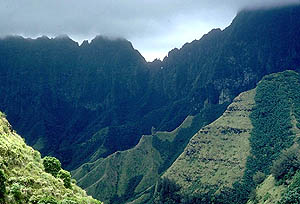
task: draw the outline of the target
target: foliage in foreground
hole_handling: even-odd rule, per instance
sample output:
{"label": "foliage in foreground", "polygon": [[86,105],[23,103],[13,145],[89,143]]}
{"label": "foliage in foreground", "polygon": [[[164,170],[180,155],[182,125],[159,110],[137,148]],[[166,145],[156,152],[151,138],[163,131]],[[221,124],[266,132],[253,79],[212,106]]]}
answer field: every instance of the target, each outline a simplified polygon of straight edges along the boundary
{"label": "foliage in foreground", "polygon": [[57,177],[58,172],[61,170],[61,164],[59,160],[54,157],[46,156],[47,157],[43,158],[43,164],[46,172],[49,173],[55,177]]}
{"label": "foliage in foreground", "polygon": [[0,203],[3,203],[4,201],[4,197],[6,193],[6,184],[5,186],[6,179],[5,172],[4,174],[3,170],[0,169]]}
{"label": "foliage in foreground", "polygon": [[86,195],[86,192],[71,182],[71,177],[70,173],[62,169],[58,160],[52,157],[46,157],[42,159],[39,152],[26,145],[23,139],[13,131],[10,125],[5,118],[3,114],[0,114],[0,204],[22,204],[26,203],[33,204],[100,204],[101,202],[96,200],[91,197]]}

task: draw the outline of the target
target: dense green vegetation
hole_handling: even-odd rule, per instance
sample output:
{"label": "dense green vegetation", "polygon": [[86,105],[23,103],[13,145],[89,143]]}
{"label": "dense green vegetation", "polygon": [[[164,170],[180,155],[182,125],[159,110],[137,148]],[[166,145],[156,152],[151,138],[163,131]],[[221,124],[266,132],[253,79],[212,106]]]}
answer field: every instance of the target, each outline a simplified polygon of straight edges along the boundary
{"label": "dense green vegetation", "polygon": [[236,191],[237,187],[235,189],[229,188],[224,188],[219,192],[217,187],[206,187],[206,192],[199,192],[191,194],[182,194],[180,191],[181,187],[174,181],[167,178],[161,178],[157,183],[155,187],[154,196],[153,194],[153,199],[150,203],[162,204],[166,203],[173,204],[211,204],[231,204],[240,202],[233,196],[241,193]]}
{"label": "dense green vegetation", "polygon": [[[253,191],[247,204],[261,204],[265,203],[288,204],[296,204],[300,202],[299,198],[300,192],[300,172],[299,170],[295,172],[288,170],[292,170],[287,166],[283,167],[285,168],[281,168],[281,170],[285,169],[285,173],[280,180],[276,180],[272,174],[260,185]],[[278,158],[278,162],[280,159],[282,162],[282,155],[281,158]],[[286,154],[286,152],[282,154]],[[290,150],[287,151],[291,152]]]}
{"label": "dense green vegetation", "polygon": [[278,204],[295,204],[300,203],[300,171],[298,171],[292,178],[292,179],[291,183],[283,194],[281,199]]}
{"label": "dense green vegetation", "polygon": [[[293,146],[285,150],[283,150],[277,159],[273,161],[273,164],[271,170],[272,175],[271,175],[274,180],[274,184],[269,187],[268,190],[264,190],[266,181],[262,182],[262,187],[260,186],[257,188],[251,199],[254,203],[262,203],[262,198],[255,192],[265,191],[265,195],[263,196],[263,200],[277,200],[276,204],[296,204],[300,202],[299,196],[300,194],[300,150],[298,144],[294,144]],[[280,193],[275,194],[271,192],[277,191]],[[279,188],[281,190],[275,190]]]}
{"label": "dense green vegetation", "polygon": [[58,172],[57,177],[63,180],[64,184],[65,187],[70,189],[72,188],[71,183],[71,176],[70,172],[69,172],[65,170],[62,169]]}
{"label": "dense green vegetation", "polygon": [[287,180],[291,179],[298,170],[300,170],[300,150],[298,145],[295,145],[283,151],[282,152],[278,158],[274,161],[271,170],[271,172],[275,179],[281,183],[285,182]]}
{"label": "dense green vegetation", "polygon": [[24,141],[12,128],[8,122],[4,117],[4,114],[0,113],[0,203],[3,204],[70,204],[101,204],[101,202],[94,199],[86,194],[86,192],[77,186],[75,182],[71,182],[71,177],[70,173],[60,168],[60,163],[56,158],[50,157],[41,158],[40,153],[32,148],[26,145]]}
{"label": "dense green vegetation", "polygon": [[[79,178],[83,178],[91,170],[94,183],[109,171],[116,172],[116,180],[121,179],[122,186],[117,190],[108,185],[93,187],[92,193],[118,194],[116,199],[123,199],[124,193],[134,196],[166,170],[182,151],[188,140],[197,128],[180,130],[171,141],[156,138],[147,144],[149,152],[140,149],[139,153],[128,152],[136,157],[118,159],[122,154],[117,150],[127,150],[136,145],[143,134],[150,134],[150,129],[154,126],[158,130],[173,130],[189,115],[196,115],[206,111],[218,104],[226,104],[241,92],[255,87],[256,83],[266,74],[289,69],[299,70],[299,49],[300,35],[299,6],[247,11],[240,12],[230,26],[224,30],[215,29],[201,39],[185,45],[180,49],[173,49],[164,60],[148,64],[127,40],[109,40],[99,36],[90,43],[86,42],[80,46],[69,38],[50,39],[44,36],[35,40],[18,37],[11,37],[0,39],[0,109],[5,111],[14,126],[26,139],[29,144],[40,150],[45,155],[51,154],[62,160],[62,165],[68,169],[74,169],[87,162],[87,170]],[[202,155],[200,168],[207,170],[212,182],[216,182],[225,176],[230,187],[221,191],[220,198],[227,197],[227,201],[244,202],[255,184],[261,182],[263,174],[268,175],[273,160],[277,158],[281,151],[292,144],[293,136],[289,131],[291,124],[291,113],[298,121],[300,116],[300,102],[296,86],[290,87],[291,80],[283,84],[267,82],[267,78],[261,84],[256,98],[257,106],[251,117],[254,127],[251,139],[251,156],[248,160],[244,180],[230,185],[243,171],[243,157],[233,157],[239,154],[243,156],[249,151],[247,144],[230,141],[230,137],[248,130],[231,127],[220,131],[210,152],[208,160]],[[22,194],[32,180],[16,182],[12,178],[19,177],[16,172],[9,174],[6,165],[14,165],[4,158],[0,165],[8,179],[6,183],[8,198],[17,201],[31,196]],[[55,178],[60,168],[45,168],[50,174],[45,172],[40,160],[37,159],[41,174],[48,179],[54,177],[55,181],[60,181],[65,191],[74,190],[73,183],[70,184],[69,174],[61,171],[60,178]],[[150,165],[154,166],[146,180],[139,177],[146,174],[141,168]],[[197,161],[194,157],[196,143],[188,151],[189,162]],[[192,189],[206,182],[204,175],[195,182]],[[191,183],[199,174],[187,174],[187,181]],[[2,131],[6,134],[12,131],[10,126],[4,126]],[[132,165],[142,154],[147,156],[145,161],[139,161]],[[211,193],[201,192],[198,197],[209,197]],[[219,168],[207,166],[210,162],[220,164]],[[100,164],[105,165],[104,172],[96,171]],[[108,165],[112,157],[119,165]],[[226,167],[225,161],[230,161],[231,168]],[[35,164],[35,160],[27,167],[32,169]],[[15,156],[24,154],[8,151]],[[137,169],[132,170],[125,160]],[[102,158],[117,152],[106,160]],[[126,174],[131,174],[131,178],[124,178]],[[31,198],[37,203],[40,198]],[[209,123],[208,119],[198,123]],[[219,192],[214,188],[208,192]],[[205,144],[211,141],[199,140]],[[246,146],[246,151],[238,149]],[[203,135],[211,132],[206,129]],[[79,184],[87,186],[86,181]],[[53,198],[60,201],[64,198]],[[274,129],[266,129],[267,125]],[[40,158],[39,153],[34,156]],[[46,192],[53,192],[47,188]],[[207,135],[213,137],[214,133]],[[222,145],[217,144],[222,140]]]}
{"label": "dense green vegetation", "polygon": [[[254,186],[253,177],[258,171],[268,174],[270,173],[270,168],[274,160],[278,158],[282,150],[291,146],[295,137],[292,131],[292,123],[291,115],[299,111],[300,87],[299,80],[299,76],[297,73],[290,71],[285,71],[285,72],[277,74],[268,75],[258,84],[255,99],[256,105],[250,116],[254,128],[251,133],[250,141],[251,147],[251,154],[247,161],[247,168],[244,179],[243,184],[246,191],[250,192]],[[276,177],[281,176],[276,174]],[[279,169],[273,171],[280,171]]]}
{"label": "dense green vegetation", "polygon": [[59,160],[54,157],[51,157],[47,156],[43,158],[43,165],[45,169],[46,172],[49,173],[55,177],[57,177],[58,172],[61,170],[61,164]]}
{"label": "dense green vegetation", "polygon": [[272,173],[276,180],[280,181],[281,183],[293,176],[299,167],[299,156],[298,146],[291,146],[294,142],[296,132],[293,132],[293,124],[299,125],[299,108],[300,90],[299,75],[292,71],[286,71],[281,73],[266,76],[258,85],[256,89],[255,106],[250,116],[253,127],[249,141],[251,146],[251,155],[248,157],[245,174],[243,180],[239,182],[238,186],[234,188],[237,194],[233,194],[235,203],[246,203],[250,194],[254,188],[264,180],[265,176]]}
{"label": "dense green vegetation", "polygon": [[59,204],[55,198],[46,196],[46,197],[41,198],[38,202],[37,204]]}
{"label": "dense green vegetation", "polygon": [[6,188],[5,181],[6,183],[6,178],[5,174],[1,168],[0,170],[0,202],[1,204],[4,203],[4,197],[6,193]]}

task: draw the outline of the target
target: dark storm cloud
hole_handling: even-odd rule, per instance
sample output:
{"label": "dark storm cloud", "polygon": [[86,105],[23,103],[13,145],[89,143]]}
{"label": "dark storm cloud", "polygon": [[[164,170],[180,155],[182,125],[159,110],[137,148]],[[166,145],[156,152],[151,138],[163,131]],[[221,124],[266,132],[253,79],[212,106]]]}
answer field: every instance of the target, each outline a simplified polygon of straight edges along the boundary
{"label": "dark storm cloud", "polygon": [[53,36],[66,34],[77,39],[91,38],[99,34],[114,37],[123,37],[133,41],[135,45],[146,52],[151,52],[168,49],[184,42],[199,38],[210,29],[214,27],[223,27],[228,25],[238,10],[245,7],[249,7],[287,3],[299,2],[299,0],[216,0],[106,0],[4,0],[0,0],[0,36],[16,34],[35,37],[41,35],[48,35]]}

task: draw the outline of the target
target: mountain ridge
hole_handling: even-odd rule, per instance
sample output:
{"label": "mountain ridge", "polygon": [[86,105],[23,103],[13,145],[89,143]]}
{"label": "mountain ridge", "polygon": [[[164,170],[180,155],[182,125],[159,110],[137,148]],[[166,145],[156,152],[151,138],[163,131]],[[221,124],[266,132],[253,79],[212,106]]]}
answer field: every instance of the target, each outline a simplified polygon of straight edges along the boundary
{"label": "mountain ridge", "polygon": [[152,126],[161,131],[169,131],[174,129],[189,115],[195,115],[213,106],[221,106],[232,101],[239,93],[255,87],[257,82],[266,74],[291,69],[299,71],[300,47],[299,15],[300,5],[276,9],[269,9],[262,11],[250,11],[239,13],[230,26],[223,30],[214,30],[199,40],[185,45],[180,49],[174,49],[163,62],[148,63],[127,41],[115,42],[104,39],[99,39],[102,43],[91,42],[80,46],[76,43],[64,38],[51,40],[46,38],[40,38],[35,40],[17,39],[0,39],[0,90],[2,94],[0,109],[6,113],[14,128],[23,135],[28,143],[40,150],[44,154],[50,154],[59,158],[67,169],[75,169],[85,162],[105,157],[117,151],[125,150],[135,146],[143,134],[150,134]]}

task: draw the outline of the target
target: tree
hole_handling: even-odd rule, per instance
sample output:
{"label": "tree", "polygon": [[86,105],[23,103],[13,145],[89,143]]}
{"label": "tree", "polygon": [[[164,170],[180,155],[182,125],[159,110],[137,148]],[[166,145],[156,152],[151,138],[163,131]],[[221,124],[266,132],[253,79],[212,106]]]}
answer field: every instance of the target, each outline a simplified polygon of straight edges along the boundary
{"label": "tree", "polygon": [[46,156],[43,160],[43,164],[46,172],[51,174],[55,177],[57,177],[58,172],[61,170],[61,164],[59,160],[54,157]]}
{"label": "tree", "polygon": [[274,161],[271,170],[271,172],[277,181],[283,178],[284,177],[289,177],[291,178],[296,172],[296,171],[300,169],[300,153],[299,146],[297,145],[295,145],[283,151],[279,157],[279,158]]}
{"label": "tree", "polygon": [[22,203],[22,194],[21,190],[22,186],[18,183],[13,183],[11,187],[11,188],[10,192],[18,203]]}
{"label": "tree", "polygon": [[266,176],[263,172],[259,171],[255,173],[253,177],[253,180],[256,185],[257,185],[263,182],[266,177]]}
{"label": "tree", "polygon": [[57,177],[63,180],[64,184],[65,187],[70,189],[72,188],[71,185],[71,176],[70,172],[66,171],[62,169],[58,172]]}
{"label": "tree", "polygon": [[179,193],[180,187],[179,185],[175,183],[176,182],[167,178],[162,178],[157,182],[155,191],[154,196],[154,203],[157,204],[171,204],[180,203],[180,200],[181,198]]}

